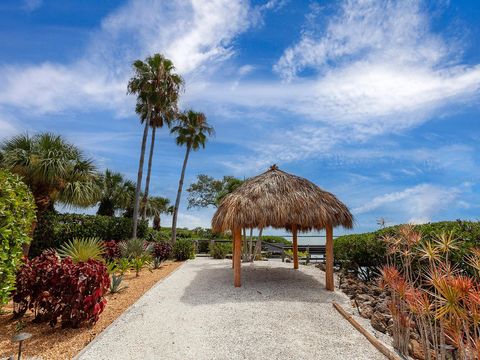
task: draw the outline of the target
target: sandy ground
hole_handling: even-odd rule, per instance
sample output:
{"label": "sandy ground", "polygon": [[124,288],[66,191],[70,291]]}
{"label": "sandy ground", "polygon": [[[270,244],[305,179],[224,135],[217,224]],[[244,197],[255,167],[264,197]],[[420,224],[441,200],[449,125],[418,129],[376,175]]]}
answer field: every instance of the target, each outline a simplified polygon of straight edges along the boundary
{"label": "sandy ground", "polygon": [[384,358],[371,344],[334,310],[331,304],[333,300],[349,308],[348,300],[342,293],[331,293],[324,290],[323,273],[314,267],[301,266],[299,271],[292,270],[292,265],[276,262],[258,262],[242,266],[242,288],[234,288],[231,261],[198,258],[188,262],[170,276],[147,292],[129,311],[125,313],[79,354],[79,360],[122,359],[193,359],[198,360],[229,359],[356,359],[375,360]]}

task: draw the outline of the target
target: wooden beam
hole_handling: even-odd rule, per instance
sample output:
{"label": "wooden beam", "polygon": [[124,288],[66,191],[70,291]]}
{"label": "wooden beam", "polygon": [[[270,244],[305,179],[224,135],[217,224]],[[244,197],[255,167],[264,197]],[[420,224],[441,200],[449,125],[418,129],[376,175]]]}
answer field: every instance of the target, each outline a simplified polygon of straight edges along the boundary
{"label": "wooden beam", "polygon": [[293,255],[294,265],[294,269],[298,269],[299,268],[298,253],[298,246],[297,229],[297,225],[292,225],[293,244]]}
{"label": "wooden beam", "polygon": [[234,286],[236,287],[240,287],[241,285],[241,259],[242,241],[241,228],[237,227],[239,228],[235,228],[234,233],[234,256],[233,254],[234,260],[233,259],[234,264]]}
{"label": "wooden beam", "polygon": [[325,279],[326,289],[330,291],[334,291],[334,282],[333,267],[334,263],[333,242],[333,228],[331,224],[326,226],[326,264]]}
{"label": "wooden beam", "polygon": [[370,343],[374,346],[384,355],[390,360],[400,360],[400,357],[391,351],[369,332],[364,328],[349,314],[338,304],[335,302],[333,302],[333,307],[347,320],[363,335],[365,336]]}

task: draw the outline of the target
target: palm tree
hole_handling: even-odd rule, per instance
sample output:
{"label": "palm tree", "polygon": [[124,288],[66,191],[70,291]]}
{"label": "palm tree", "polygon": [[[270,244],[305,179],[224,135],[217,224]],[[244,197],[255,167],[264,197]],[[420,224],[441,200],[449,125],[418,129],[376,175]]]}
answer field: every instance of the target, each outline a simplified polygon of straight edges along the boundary
{"label": "palm tree", "polygon": [[128,208],[134,202],[135,188],[135,183],[129,180],[125,180],[122,174],[117,172],[113,172],[108,169],[102,174],[99,181],[100,195],[99,207],[97,211],[97,215],[113,216],[115,215],[115,211]]}
{"label": "palm tree", "polygon": [[[177,111],[176,106],[177,106],[176,102],[171,104],[171,108],[164,111],[160,111],[158,107],[153,107],[151,114],[150,125],[152,129],[148,164],[146,181],[145,188],[142,200],[142,221],[147,217],[146,211],[148,206],[145,206],[149,200],[149,187],[151,174],[152,164],[153,155],[157,128],[162,128],[165,124],[169,128],[171,127],[172,123],[176,116]],[[145,114],[142,104],[137,104],[136,113]]]}
{"label": "palm tree", "polygon": [[171,129],[171,133],[176,134],[176,143],[180,146],[186,145],[186,151],[179,183],[177,195],[173,213],[172,228],[172,242],[176,242],[176,229],[178,212],[185,173],[189,155],[191,150],[197,151],[200,147],[204,148],[208,138],[208,136],[214,136],[214,129],[206,122],[206,117],[203,113],[190,110],[179,116],[179,123]]}
{"label": "palm tree", "polygon": [[176,105],[183,80],[179,75],[172,73],[174,69],[173,63],[159,54],[155,54],[144,61],[136,60],[133,64],[135,74],[130,80],[126,91],[130,94],[137,94],[137,102],[136,109],[139,113],[144,126],[135,195],[133,215],[133,222],[132,237],[136,238],[140,200],[140,195],[148,130],[152,122],[152,113],[157,114],[164,114],[172,109],[176,110]]}
{"label": "palm tree", "polygon": [[153,218],[153,229],[160,230],[161,225],[160,221],[161,221],[160,217],[162,213],[163,214],[169,213],[170,207],[169,205],[171,201],[167,198],[161,197],[150,197],[145,204],[145,208],[142,209],[145,214],[147,218]]}
{"label": "palm tree", "polygon": [[[99,192],[98,185],[98,176],[93,162],[85,157],[77,147],[69,143],[60,136],[49,133],[43,133],[32,136],[27,134],[15,136],[2,144],[0,149],[1,166],[22,177],[23,181],[29,186],[33,194],[37,209],[37,222],[48,212],[54,210],[54,205],[57,201],[64,204],[83,207],[91,206],[98,201]],[[36,225],[35,222],[32,226],[32,233]],[[27,254],[29,249],[25,249]]]}

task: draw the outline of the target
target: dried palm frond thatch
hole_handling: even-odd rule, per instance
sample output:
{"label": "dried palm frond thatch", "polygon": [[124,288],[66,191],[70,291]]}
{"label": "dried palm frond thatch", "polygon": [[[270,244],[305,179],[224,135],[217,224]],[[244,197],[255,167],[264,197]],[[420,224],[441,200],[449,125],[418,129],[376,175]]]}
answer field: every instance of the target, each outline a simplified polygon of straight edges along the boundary
{"label": "dried palm frond thatch", "polygon": [[323,190],[308,180],[279,170],[274,164],[269,170],[262,174],[248,180],[222,200],[212,220],[212,227],[215,232],[221,232],[235,228],[263,228],[268,227],[292,229],[292,225],[297,225],[298,231],[322,230],[328,225],[335,227],[340,225],[346,228],[352,228],[353,222],[353,217],[346,205],[341,202],[332,194]]}

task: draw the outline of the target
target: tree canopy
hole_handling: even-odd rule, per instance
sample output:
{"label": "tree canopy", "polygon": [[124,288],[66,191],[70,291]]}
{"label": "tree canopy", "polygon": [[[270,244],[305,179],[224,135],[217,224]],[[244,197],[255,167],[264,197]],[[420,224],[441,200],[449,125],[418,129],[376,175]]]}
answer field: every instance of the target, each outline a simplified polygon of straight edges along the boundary
{"label": "tree canopy", "polygon": [[216,207],[223,197],[234,190],[243,183],[244,180],[239,179],[232,176],[225,176],[221,179],[216,179],[210,176],[203,174],[197,175],[197,181],[191,184],[187,190],[188,194],[188,208],[201,208],[211,206]]}

